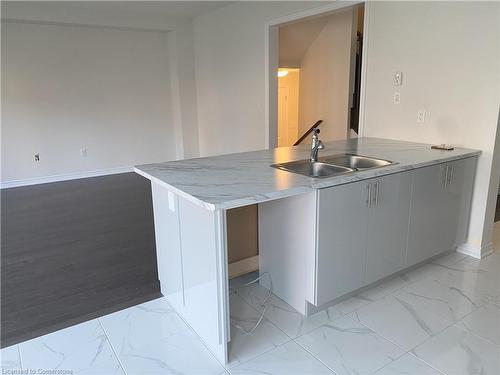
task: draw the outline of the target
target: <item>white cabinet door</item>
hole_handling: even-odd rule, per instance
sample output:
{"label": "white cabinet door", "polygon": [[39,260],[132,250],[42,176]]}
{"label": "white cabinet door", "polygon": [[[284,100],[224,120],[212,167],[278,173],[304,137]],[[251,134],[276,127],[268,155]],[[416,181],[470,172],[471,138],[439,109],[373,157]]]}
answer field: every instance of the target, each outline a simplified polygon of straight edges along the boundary
{"label": "white cabinet door", "polygon": [[367,258],[366,274],[368,284],[401,270],[405,267],[409,214],[411,192],[412,172],[406,172],[386,176],[371,182],[374,187],[372,206],[368,211]]}
{"label": "white cabinet door", "polygon": [[178,214],[178,197],[164,187],[155,182],[151,182],[153,204],[156,246],[158,274],[162,294],[166,297],[173,308],[179,311],[184,308],[184,295],[182,275],[182,262]]}
{"label": "white cabinet door", "polygon": [[228,324],[229,320],[228,310],[229,306],[228,283],[227,268],[228,268],[225,238],[225,212],[219,210],[211,211],[180,197],[178,201],[180,238],[182,258],[182,274],[185,304],[183,309],[179,312],[185,320],[194,330],[221,363],[227,363],[227,343],[229,336]]}
{"label": "white cabinet door", "polygon": [[227,344],[229,336],[229,314],[227,266],[227,255],[225,240],[225,212],[219,210],[210,211],[176,195],[153,181],[152,186],[158,270],[162,292],[172,306],[194,330],[220,362],[224,364],[227,360]]}
{"label": "white cabinet door", "polygon": [[318,196],[316,285],[316,299],[315,304],[319,306],[365,285],[366,262],[367,204],[368,182],[363,181],[320,190]]}

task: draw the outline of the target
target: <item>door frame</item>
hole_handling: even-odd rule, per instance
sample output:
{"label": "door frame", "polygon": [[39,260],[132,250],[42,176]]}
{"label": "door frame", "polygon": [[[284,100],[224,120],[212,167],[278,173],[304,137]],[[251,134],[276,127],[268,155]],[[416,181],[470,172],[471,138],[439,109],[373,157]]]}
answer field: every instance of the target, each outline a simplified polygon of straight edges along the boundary
{"label": "door frame", "polygon": [[326,5],[306,10],[272,20],[265,25],[265,148],[273,148],[277,147],[278,118],[278,81],[275,73],[278,69],[278,64],[279,60],[278,51],[279,43],[278,30],[281,25],[297,21],[302,19],[329,13],[349,7],[364,3],[365,7],[364,16],[363,46],[361,76],[360,104],[359,121],[359,137],[364,136],[366,89],[366,82],[367,62],[369,42],[369,25],[371,6],[369,1],[352,1],[348,2],[333,2]]}

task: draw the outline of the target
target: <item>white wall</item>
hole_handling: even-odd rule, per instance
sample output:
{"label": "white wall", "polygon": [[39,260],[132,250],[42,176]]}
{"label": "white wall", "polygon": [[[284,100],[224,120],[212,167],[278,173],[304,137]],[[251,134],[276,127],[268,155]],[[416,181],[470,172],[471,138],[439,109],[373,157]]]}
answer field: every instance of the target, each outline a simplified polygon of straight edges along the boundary
{"label": "white wall", "polygon": [[[134,31],[115,29],[2,22],[2,127],[1,131],[2,159],[1,182],[13,180],[127,166],[144,163],[175,159],[174,128],[172,124],[167,33]],[[80,148],[86,148],[88,153],[86,159],[80,156]],[[40,162],[34,162],[34,153],[40,153]]]}
{"label": "white wall", "polygon": [[325,141],[346,139],[348,127],[350,106],[350,85],[351,53],[353,30],[353,7],[349,9],[337,12],[328,17],[328,21],[305,53],[301,62],[299,100],[299,134],[303,133],[320,118],[324,121],[321,127],[321,138]]}
{"label": "white wall", "polygon": [[197,109],[195,67],[193,36],[193,26],[191,20],[178,24],[174,31],[168,32],[168,39],[170,64],[170,73],[172,100],[172,114],[176,131],[177,159],[190,158],[199,156],[199,143]]}
{"label": "white wall", "polygon": [[319,2],[238,2],[194,18],[194,33],[200,149],[201,155],[210,155],[266,148],[265,89],[265,25],[270,21],[306,9],[317,7],[326,4]]}
{"label": "white wall", "polygon": [[[487,250],[491,240],[492,213],[494,194],[498,183],[499,165],[494,168],[492,163],[499,112],[500,90],[500,3],[459,2],[375,2],[370,4],[367,61],[366,104],[364,119],[364,135],[430,143],[445,143],[484,150],[478,165],[469,235],[469,245],[478,252]],[[403,86],[395,87],[392,83],[392,76],[395,71],[403,71]],[[417,110],[427,110],[426,124],[416,124]],[[401,105],[392,104],[394,91],[401,91]]]}

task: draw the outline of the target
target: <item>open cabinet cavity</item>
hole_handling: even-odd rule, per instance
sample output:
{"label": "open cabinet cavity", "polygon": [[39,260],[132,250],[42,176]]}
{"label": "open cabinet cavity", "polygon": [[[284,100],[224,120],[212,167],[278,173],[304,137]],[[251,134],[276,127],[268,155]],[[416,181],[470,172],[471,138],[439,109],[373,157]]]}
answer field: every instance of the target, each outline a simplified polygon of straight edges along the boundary
{"label": "open cabinet cavity", "polygon": [[[316,192],[271,201],[226,211],[226,221],[228,245],[228,259],[234,259],[239,252],[238,245],[243,245],[248,251],[248,245],[256,242],[258,247],[257,268],[247,269],[248,272],[229,279],[230,328],[230,341],[228,347],[228,360],[231,365],[246,361],[279,345],[300,334],[304,316],[309,311],[307,299],[312,297],[313,289],[312,280],[314,269],[314,243],[316,220]],[[239,226],[244,224],[250,227],[244,230]],[[242,235],[236,240],[236,233]]]}

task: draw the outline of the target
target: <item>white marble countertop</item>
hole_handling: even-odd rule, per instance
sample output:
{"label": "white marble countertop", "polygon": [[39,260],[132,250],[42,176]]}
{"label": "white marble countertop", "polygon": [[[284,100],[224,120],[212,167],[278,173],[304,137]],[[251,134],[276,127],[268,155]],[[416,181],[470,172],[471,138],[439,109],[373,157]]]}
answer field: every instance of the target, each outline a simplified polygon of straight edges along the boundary
{"label": "white marble countertop", "polygon": [[163,186],[177,194],[209,210],[233,208],[280,198],[296,195],[318,189],[376,177],[453,160],[479,155],[481,151],[456,147],[453,151],[430,150],[431,145],[376,138],[360,138],[349,140],[337,141],[325,143],[325,149],[320,151],[319,158],[341,153],[351,153],[390,160],[398,164],[371,170],[359,171],[349,174],[328,178],[313,178],[273,168],[269,165],[295,160],[308,159],[310,155],[310,145],[306,143],[295,147],[283,147],[274,149],[240,153],[136,166],[135,172]]}

